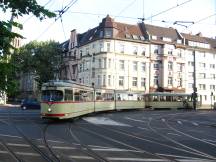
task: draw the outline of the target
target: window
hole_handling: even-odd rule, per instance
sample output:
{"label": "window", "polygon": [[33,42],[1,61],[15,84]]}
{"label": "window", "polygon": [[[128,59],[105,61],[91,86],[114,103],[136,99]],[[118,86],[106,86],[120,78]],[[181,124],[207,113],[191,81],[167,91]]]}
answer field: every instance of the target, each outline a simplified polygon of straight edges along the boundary
{"label": "window", "polygon": [[101,76],[99,75],[97,77],[97,81],[99,87],[101,84]]}
{"label": "window", "polygon": [[215,64],[210,64],[210,68],[215,69]]}
{"label": "window", "polygon": [[136,71],[137,71],[137,66],[138,62],[137,61],[133,61],[133,70]]}
{"label": "window", "polygon": [[102,60],[100,59],[98,59],[98,67],[101,68],[102,68]]}
{"label": "window", "polygon": [[100,52],[104,51],[103,50],[103,43],[100,43]]}
{"label": "window", "polygon": [[142,47],[142,54],[141,52],[142,56],[144,56],[146,55],[146,48],[144,47]]}
{"label": "window", "polygon": [[204,73],[199,73],[199,79],[203,79],[206,78],[206,74]]}
{"label": "window", "polygon": [[188,61],[188,66],[194,66],[194,62],[192,61]]}
{"label": "window", "polygon": [[95,56],[92,57],[92,62],[95,62]]}
{"label": "window", "polygon": [[173,70],[173,62],[169,61],[168,64],[168,70]]}
{"label": "window", "polygon": [[138,47],[136,46],[134,46],[133,49],[133,54],[137,55],[138,51]]}
{"label": "window", "polygon": [[111,68],[111,59],[108,59],[108,68]]}
{"label": "window", "polygon": [[206,85],[204,84],[199,84],[199,90],[206,90]]}
{"label": "window", "polygon": [[215,90],[215,85],[210,85],[210,90],[216,91]]}
{"label": "window", "polygon": [[111,75],[108,75],[108,86],[111,86]]}
{"label": "window", "polygon": [[120,53],[124,53],[124,45],[122,43],[120,46]]}
{"label": "window", "polygon": [[81,73],[83,69],[82,66],[82,62],[79,66],[79,70]]}
{"label": "window", "polygon": [[182,57],[182,49],[178,49],[177,51],[177,55],[178,57]]}
{"label": "window", "polygon": [[154,85],[158,85],[159,81],[158,83],[158,76],[154,76]]}
{"label": "window", "polygon": [[87,55],[91,54],[89,52],[89,48],[86,48],[86,55]]}
{"label": "window", "polygon": [[95,78],[95,68],[92,68],[92,78]]}
{"label": "window", "polygon": [[133,77],[132,80],[133,78],[132,82],[132,86],[137,87],[137,77]]}
{"label": "window", "polygon": [[103,75],[103,84],[101,85],[106,86],[106,75]]}
{"label": "window", "polygon": [[168,85],[171,86],[173,85],[173,77],[168,77]]}
{"label": "window", "polygon": [[110,52],[110,43],[107,43],[107,52]]}
{"label": "window", "polygon": [[105,37],[111,38],[109,37],[112,37],[112,29],[105,29],[105,35],[104,33]]}
{"label": "window", "polygon": [[178,87],[182,87],[182,78],[179,78],[177,82],[177,85]]}
{"label": "window", "polygon": [[154,63],[154,65],[153,65],[155,70],[158,70],[159,68],[159,63]]}
{"label": "window", "polygon": [[80,58],[83,56],[82,51],[81,49],[80,52]]}
{"label": "window", "polygon": [[158,49],[154,49],[154,54],[159,54],[159,53]]}
{"label": "window", "polygon": [[73,101],[73,91],[68,89],[65,89],[65,93],[64,98],[65,101]]}
{"label": "window", "polygon": [[103,64],[102,68],[106,68],[107,66],[106,58],[101,59],[103,60],[102,64],[103,62],[102,66]]}
{"label": "window", "polygon": [[141,78],[141,87],[145,87],[146,82],[146,78]]}
{"label": "window", "polygon": [[206,66],[206,64],[204,63],[199,63],[199,67],[201,68],[205,68]]}
{"label": "window", "polygon": [[125,66],[124,64],[124,60],[119,60],[119,66],[120,70],[124,70]]}
{"label": "window", "polygon": [[119,76],[119,86],[124,86],[124,76]]}
{"label": "window", "polygon": [[168,55],[173,55],[173,50],[171,49],[168,50]]}
{"label": "window", "polygon": [[177,68],[178,72],[182,72],[183,70],[183,64],[177,64]]}
{"label": "window", "polygon": [[215,79],[216,78],[215,74],[210,74],[210,78],[213,79]]}
{"label": "window", "polygon": [[193,89],[193,83],[188,83],[188,87],[189,89]]}
{"label": "window", "polygon": [[146,68],[146,63],[142,62],[141,65],[141,71],[144,72],[145,72]]}

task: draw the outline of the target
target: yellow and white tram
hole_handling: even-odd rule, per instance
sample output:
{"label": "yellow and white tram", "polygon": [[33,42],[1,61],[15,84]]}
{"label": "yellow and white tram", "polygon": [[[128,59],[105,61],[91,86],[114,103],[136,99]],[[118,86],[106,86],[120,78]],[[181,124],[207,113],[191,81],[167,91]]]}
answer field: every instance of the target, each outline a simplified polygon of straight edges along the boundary
{"label": "yellow and white tram", "polygon": [[154,109],[169,109],[188,108],[192,108],[193,106],[192,95],[190,94],[181,93],[177,93],[159,92],[152,92],[154,93],[149,93],[144,95],[145,101],[145,103],[146,107]]}
{"label": "yellow and white tram", "polygon": [[42,85],[41,104],[41,118],[55,118],[62,119],[71,118],[75,117],[94,112],[105,111],[110,110],[133,109],[140,109],[145,108],[145,105],[143,93],[138,92],[118,91],[106,89],[97,89],[71,81],[51,81]]}

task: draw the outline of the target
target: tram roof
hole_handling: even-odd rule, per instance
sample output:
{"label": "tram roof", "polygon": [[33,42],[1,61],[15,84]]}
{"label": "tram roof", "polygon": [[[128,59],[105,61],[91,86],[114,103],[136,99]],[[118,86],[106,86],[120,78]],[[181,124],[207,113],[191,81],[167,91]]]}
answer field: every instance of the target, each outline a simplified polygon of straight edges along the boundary
{"label": "tram roof", "polygon": [[185,93],[176,93],[162,92],[151,92],[153,93],[148,93],[144,95],[147,96],[191,96],[191,94]]}
{"label": "tram roof", "polygon": [[78,83],[74,81],[68,80],[50,80],[49,82],[43,83],[42,87],[47,86],[51,86],[66,87],[79,87],[92,88],[92,87],[82,84]]}

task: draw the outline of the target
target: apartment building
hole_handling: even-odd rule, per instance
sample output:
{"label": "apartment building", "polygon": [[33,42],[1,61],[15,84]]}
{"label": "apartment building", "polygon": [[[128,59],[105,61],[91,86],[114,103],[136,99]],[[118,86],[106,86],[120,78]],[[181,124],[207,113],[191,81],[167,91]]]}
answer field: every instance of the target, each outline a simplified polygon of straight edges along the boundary
{"label": "apartment building", "polygon": [[[63,57],[64,62],[61,67],[61,79],[75,80],[75,81],[99,88],[133,91],[139,91],[145,93],[158,91],[165,92],[172,92],[193,93],[193,80],[194,64],[196,67],[196,85],[199,98],[203,105],[209,105],[215,101],[215,79],[216,71],[215,66],[216,40],[198,35],[192,35],[183,33],[179,33],[175,28],[167,28],[146,24],[142,22],[134,25],[116,22],[108,14],[98,26],[79,35],[74,28],[71,32],[70,39],[63,43],[62,46],[64,48]],[[195,64],[194,61],[194,52],[195,54]]]}

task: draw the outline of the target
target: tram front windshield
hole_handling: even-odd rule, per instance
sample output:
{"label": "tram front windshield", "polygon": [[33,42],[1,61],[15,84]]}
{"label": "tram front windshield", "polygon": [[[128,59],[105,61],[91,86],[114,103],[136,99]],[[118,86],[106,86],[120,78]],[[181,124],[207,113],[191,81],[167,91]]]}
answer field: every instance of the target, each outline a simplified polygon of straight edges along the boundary
{"label": "tram front windshield", "polygon": [[58,90],[45,90],[43,91],[42,92],[42,101],[62,101],[63,97],[63,92]]}

